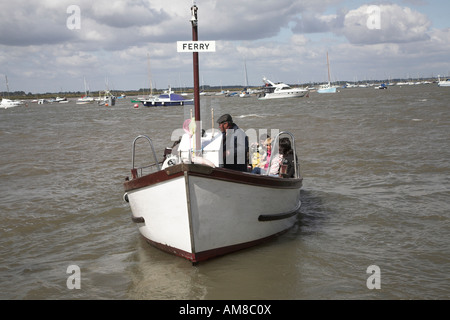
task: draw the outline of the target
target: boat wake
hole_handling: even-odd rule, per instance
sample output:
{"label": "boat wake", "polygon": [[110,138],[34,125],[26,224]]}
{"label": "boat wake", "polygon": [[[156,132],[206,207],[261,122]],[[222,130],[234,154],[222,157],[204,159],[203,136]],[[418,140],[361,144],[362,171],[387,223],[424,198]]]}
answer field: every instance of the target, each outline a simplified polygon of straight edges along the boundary
{"label": "boat wake", "polygon": [[241,115],[236,117],[242,119],[244,118],[251,117],[261,118],[265,118],[266,116],[267,115],[259,114],[250,114],[246,115]]}

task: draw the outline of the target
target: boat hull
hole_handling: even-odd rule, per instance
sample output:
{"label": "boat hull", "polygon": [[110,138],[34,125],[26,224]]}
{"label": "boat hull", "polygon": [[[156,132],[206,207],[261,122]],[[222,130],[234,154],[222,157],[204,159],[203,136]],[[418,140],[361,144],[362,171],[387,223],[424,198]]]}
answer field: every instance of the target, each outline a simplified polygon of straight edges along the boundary
{"label": "boat hull", "polygon": [[193,100],[182,100],[176,101],[178,100],[172,101],[162,101],[148,100],[144,100],[142,101],[141,101],[144,106],[148,107],[167,106],[178,106],[189,105],[193,105]]}
{"label": "boat hull", "polygon": [[337,88],[335,87],[330,87],[328,88],[322,88],[317,90],[318,93],[336,93]]}
{"label": "boat hull", "polygon": [[300,207],[300,190],[303,179],[287,179],[250,174],[224,169],[192,164],[180,164],[155,173],[125,182],[125,190],[131,208],[133,221],[140,223],[139,231],[151,244],[161,249],[185,258],[193,262],[199,262],[258,244],[290,229],[297,222],[297,214]]}
{"label": "boat hull", "polygon": [[300,98],[305,96],[309,91],[291,91],[293,92],[283,93],[266,93],[258,98],[260,100],[276,99],[291,98]]}

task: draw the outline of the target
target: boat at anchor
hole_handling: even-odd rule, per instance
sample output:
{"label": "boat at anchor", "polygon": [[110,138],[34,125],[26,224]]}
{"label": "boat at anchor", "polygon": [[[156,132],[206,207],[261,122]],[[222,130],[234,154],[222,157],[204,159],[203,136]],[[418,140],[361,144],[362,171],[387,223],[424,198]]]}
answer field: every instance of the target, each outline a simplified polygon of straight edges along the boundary
{"label": "boat at anchor", "polygon": [[336,93],[337,89],[337,87],[331,85],[330,72],[330,65],[328,55],[328,51],[327,54],[327,59],[328,77],[328,83],[326,84],[321,85],[319,89],[316,91],[319,93]]}
{"label": "boat at anchor", "polygon": [[175,94],[172,90],[170,86],[168,90],[158,96],[152,96],[149,98],[140,100],[143,105],[147,107],[162,106],[174,106],[193,105],[193,99],[187,99],[183,96],[178,94]]}
{"label": "boat at anchor", "polygon": [[[2,108],[6,109],[14,107],[23,105],[23,101],[9,99],[9,98],[2,98],[0,101],[0,108]],[[9,97],[9,88],[8,79],[6,75],[5,76],[6,85],[7,89],[7,93],[8,97]]]}
{"label": "boat at anchor", "polygon": [[438,76],[438,86],[441,87],[450,87],[450,77],[449,79],[441,80],[440,76]]}
{"label": "boat at anchor", "polygon": [[2,108],[6,109],[14,107],[23,105],[23,102],[21,101],[14,100],[3,98],[0,102],[0,108]]}
{"label": "boat at anchor", "polygon": [[271,81],[265,77],[263,77],[263,81],[265,85],[262,89],[262,93],[259,94],[258,99],[261,100],[273,99],[282,98],[298,98],[303,97],[309,93],[309,90],[301,88],[293,88],[286,84],[281,82],[279,83],[275,83]]}
{"label": "boat at anchor", "polygon": [[[301,206],[300,191],[302,184],[297,158],[293,157],[295,170],[293,177],[286,178],[233,170],[222,167],[223,152],[222,145],[223,136],[221,132],[212,128],[203,133],[201,129],[198,69],[198,53],[193,53],[195,117],[185,120],[183,126],[185,133],[175,149],[167,149],[164,161],[159,161],[151,138],[145,135],[139,135],[132,141],[132,154],[131,175],[124,183],[124,198],[129,204],[132,214],[132,219],[137,225],[142,236],[152,245],[160,249],[184,258],[195,264],[199,262],[253,246],[284,233],[296,224],[298,212]],[[136,165],[136,147],[141,139],[148,142],[150,154],[148,162],[141,166]],[[274,135],[272,142],[272,150],[277,150],[279,138],[283,136],[290,138],[295,153],[295,139],[291,133],[284,131]],[[192,17],[193,41],[197,41],[197,5],[192,5],[191,10]]]}

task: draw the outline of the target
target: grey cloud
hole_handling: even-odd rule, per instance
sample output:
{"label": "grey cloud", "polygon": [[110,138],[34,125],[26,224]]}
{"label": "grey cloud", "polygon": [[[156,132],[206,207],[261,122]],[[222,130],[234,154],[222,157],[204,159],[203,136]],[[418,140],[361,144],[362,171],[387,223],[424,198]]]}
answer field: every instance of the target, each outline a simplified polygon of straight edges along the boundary
{"label": "grey cloud", "polygon": [[379,28],[369,28],[367,25],[368,19],[370,18],[367,4],[355,10],[350,11],[345,18],[344,25],[340,32],[348,39],[350,43],[357,44],[395,43],[405,43],[425,40],[429,39],[428,33],[431,23],[426,16],[418,12],[412,10],[406,7],[401,7],[397,5],[380,5],[380,24]]}
{"label": "grey cloud", "polygon": [[65,41],[70,41],[74,39],[76,35],[70,32],[66,26],[66,21],[67,17],[64,10],[59,14],[49,11],[45,11],[30,7],[24,8],[14,8],[14,1],[11,6],[3,6],[0,12],[0,44],[16,46],[38,45],[53,44]]}
{"label": "grey cloud", "polygon": [[[101,24],[116,28],[126,28],[150,25],[157,25],[166,20],[170,19],[170,15],[162,9],[163,10],[158,10],[151,8],[149,2],[141,1],[137,1],[125,3],[124,1],[119,2],[107,1],[109,2],[97,1],[89,5],[89,9],[83,10],[83,14]],[[121,4],[116,7],[115,3]]]}
{"label": "grey cloud", "polygon": [[329,15],[325,16],[314,12],[308,11],[302,13],[300,18],[295,18],[296,25],[291,29],[295,33],[301,33],[305,34],[310,33],[336,32],[342,29],[344,25],[346,11],[341,10],[335,15]]}

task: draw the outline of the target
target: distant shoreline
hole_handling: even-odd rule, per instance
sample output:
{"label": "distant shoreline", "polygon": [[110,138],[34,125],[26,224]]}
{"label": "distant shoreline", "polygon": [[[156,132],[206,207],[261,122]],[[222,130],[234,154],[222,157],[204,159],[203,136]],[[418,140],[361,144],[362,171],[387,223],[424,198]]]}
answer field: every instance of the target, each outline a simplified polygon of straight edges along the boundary
{"label": "distant shoreline", "polygon": [[[66,92],[26,93],[23,91],[16,91],[8,93],[4,91],[0,93],[0,98],[24,100],[43,99],[49,99],[58,97],[73,98],[79,98],[85,96],[85,92],[78,91],[74,92]],[[333,84],[341,87],[349,83],[351,84],[360,85],[367,84],[378,85],[382,83],[391,83],[395,84],[401,82],[406,82],[427,81],[432,83],[436,83],[439,81],[435,78],[426,78],[410,79],[371,80],[353,81],[335,81]],[[228,91],[235,92],[242,91],[244,87],[242,85],[222,86],[217,86],[203,85],[200,90],[207,92],[213,92]],[[138,90],[111,90],[111,92],[117,96],[124,95],[132,97],[135,96],[147,96],[151,93],[149,88],[142,88]],[[184,92],[189,94],[193,94],[193,87],[177,88],[172,87],[172,90],[176,93]],[[293,87],[301,87],[316,86],[325,82],[310,82],[312,83],[292,84],[288,84]],[[104,91],[91,91],[88,96],[95,97],[101,96]],[[167,88],[165,89],[153,89],[153,94],[159,94],[164,92]],[[260,89],[262,85],[260,86],[248,86],[252,89]]]}

